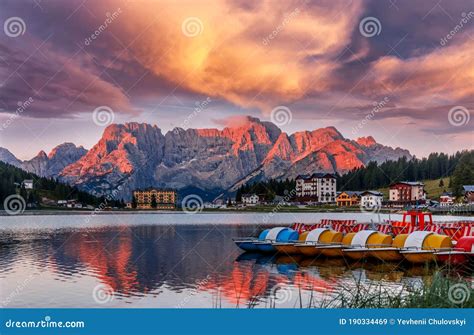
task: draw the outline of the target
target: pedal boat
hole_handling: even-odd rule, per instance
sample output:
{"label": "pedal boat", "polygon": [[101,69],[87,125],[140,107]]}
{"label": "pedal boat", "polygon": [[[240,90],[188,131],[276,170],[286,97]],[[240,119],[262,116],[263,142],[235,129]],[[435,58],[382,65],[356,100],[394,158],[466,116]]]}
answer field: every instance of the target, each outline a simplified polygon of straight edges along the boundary
{"label": "pedal boat", "polygon": [[257,242],[261,241],[257,238],[253,237],[246,237],[242,238],[234,238],[233,240],[236,245],[241,249],[247,252],[258,252],[259,250],[256,244],[256,242]]}
{"label": "pedal boat", "polygon": [[299,235],[298,240],[294,241],[282,242],[275,242],[271,244],[274,246],[278,253],[285,254],[292,254],[292,255],[301,253],[299,248],[296,247],[297,244],[300,243],[304,242],[307,236],[310,232],[304,232],[300,234]]}
{"label": "pedal boat", "polygon": [[258,249],[258,250],[262,252],[276,252],[277,250],[273,244],[281,242],[286,243],[290,241],[298,240],[298,232],[290,228],[284,227],[277,227],[272,229],[264,230],[258,238],[259,240],[253,243]]}
{"label": "pedal boat", "polygon": [[360,232],[348,234],[348,239],[350,239],[350,245],[342,250],[344,255],[352,259],[356,260],[360,260],[369,257],[371,250],[380,247],[392,246],[392,237],[388,235],[375,230],[361,230]]}
{"label": "pedal boat", "polygon": [[436,234],[429,231],[416,231],[410,234],[409,234],[405,242],[404,247],[400,252],[405,259],[413,263],[424,263],[436,261],[437,257],[436,253],[445,250],[452,249],[453,246],[451,238],[445,235]]}
{"label": "pedal boat", "polygon": [[349,233],[347,234],[342,236],[342,238],[339,242],[321,243],[314,247],[317,251],[317,252],[326,257],[332,258],[335,257],[343,257],[343,249],[346,249],[350,244],[352,239],[354,234],[356,233]]}
{"label": "pedal boat", "polygon": [[434,253],[437,258],[437,261],[450,263],[458,265],[463,264],[468,264],[472,262],[474,258],[474,236],[464,236],[459,239],[456,244],[455,248],[448,250],[440,250]]}
{"label": "pedal boat", "polygon": [[258,252],[260,251],[258,247],[257,248],[257,243],[265,240],[265,238],[270,230],[271,229],[265,229],[260,233],[258,238],[256,237],[250,237],[234,238],[233,240],[236,245],[241,249],[247,252]]}
{"label": "pedal boat", "polygon": [[403,256],[399,253],[403,247],[408,236],[408,234],[399,234],[393,238],[391,245],[369,245],[368,257],[375,258],[379,260],[388,262],[399,261],[403,260]]}
{"label": "pedal boat", "polygon": [[343,239],[343,234],[334,230],[327,228],[317,228],[307,233],[303,243],[296,243],[295,246],[299,251],[302,254],[306,256],[317,256],[321,254],[321,249],[318,247],[325,246],[335,244],[339,245]]}

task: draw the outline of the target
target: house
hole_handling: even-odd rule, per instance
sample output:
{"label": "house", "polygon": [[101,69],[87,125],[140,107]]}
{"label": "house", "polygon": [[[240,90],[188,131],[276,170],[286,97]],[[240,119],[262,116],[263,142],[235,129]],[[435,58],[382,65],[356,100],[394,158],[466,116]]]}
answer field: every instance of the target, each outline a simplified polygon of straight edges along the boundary
{"label": "house", "polygon": [[336,202],[336,179],[335,175],[327,173],[314,173],[311,175],[301,175],[297,176],[296,181],[296,196],[298,201],[307,202],[334,203]]}
{"label": "house", "polygon": [[275,195],[275,196],[272,202],[271,203],[275,205],[280,205],[280,206],[284,205],[286,206],[290,205],[289,198],[285,196],[283,196]]}
{"label": "house", "polygon": [[358,205],[360,201],[362,192],[354,191],[341,191],[343,192],[339,192],[336,198],[336,202],[338,207],[349,207],[351,206]]}
{"label": "house", "polygon": [[464,197],[465,202],[469,204],[474,204],[474,185],[463,185],[463,189]]}
{"label": "house", "polygon": [[441,207],[445,207],[453,205],[455,198],[452,193],[453,192],[443,192],[440,197],[439,206]]}
{"label": "house", "polygon": [[[72,199],[70,200],[66,200],[66,203],[62,203],[62,206],[64,206],[68,208],[82,208],[82,204],[77,202],[77,200],[76,199]],[[61,200],[57,202],[59,203]]]}
{"label": "house", "polygon": [[426,193],[424,189],[424,184],[420,182],[401,181],[391,184],[389,188],[389,200],[390,202],[404,205],[409,204],[413,204],[426,201]]}
{"label": "house", "polygon": [[259,204],[260,197],[256,194],[242,194],[242,203],[245,205],[254,206],[258,204]]}
{"label": "house", "polygon": [[203,205],[204,208],[209,209],[218,209],[222,207],[222,205],[219,205],[215,203],[211,202],[205,202]]}
{"label": "house", "polygon": [[29,179],[27,180],[23,180],[21,184],[21,187],[27,189],[33,189],[33,180]]}
{"label": "house", "polygon": [[370,191],[365,191],[361,193],[360,207],[364,208],[381,208],[383,200],[383,194],[380,192],[376,191],[372,191],[368,190]]}
{"label": "house", "polygon": [[149,188],[142,190],[137,190],[133,191],[133,195],[137,204],[137,209],[176,209],[177,194],[176,190],[168,189],[159,189]]}

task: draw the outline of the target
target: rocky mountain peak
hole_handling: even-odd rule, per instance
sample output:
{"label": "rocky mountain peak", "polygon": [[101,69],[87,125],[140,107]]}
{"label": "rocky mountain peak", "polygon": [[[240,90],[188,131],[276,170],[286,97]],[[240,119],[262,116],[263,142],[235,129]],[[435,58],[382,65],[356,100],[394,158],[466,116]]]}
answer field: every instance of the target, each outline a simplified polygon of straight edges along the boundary
{"label": "rocky mountain peak", "polygon": [[[106,193],[120,185],[123,198],[129,199],[132,190],[139,188],[152,187],[192,188],[206,190],[225,190],[239,182],[260,179],[294,178],[296,175],[317,172],[334,172],[343,173],[373,161],[381,162],[389,159],[395,160],[403,156],[412,157],[407,150],[395,149],[376,143],[372,137],[360,138],[354,141],[347,139],[334,127],[327,127],[314,130],[297,132],[291,135],[284,133],[273,123],[247,116],[227,119],[222,130],[217,128],[201,129],[186,129],[176,128],[164,135],[156,125],[135,122],[109,125],[98,142],[88,151],[71,143],[64,143],[54,148],[48,156],[43,152],[30,161],[21,162],[23,169],[39,174],[58,177],[64,181],[89,192]],[[0,156],[11,161],[12,157],[0,150]]]}
{"label": "rocky mountain peak", "polygon": [[38,152],[38,154],[32,159],[48,159],[48,156],[45,151],[42,150]]}
{"label": "rocky mountain peak", "polygon": [[69,155],[71,154],[75,155],[77,153],[82,153],[81,157],[84,154],[88,151],[82,147],[84,146],[77,146],[73,143],[69,142],[65,142],[53,148],[49,154],[48,155],[48,159],[53,159],[57,156],[62,157],[65,155]]}
{"label": "rocky mountain peak", "polygon": [[4,162],[11,165],[18,167],[21,167],[21,161],[16,158],[8,149],[1,147],[0,148],[0,161]]}
{"label": "rocky mountain peak", "polygon": [[77,147],[74,143],[67,142],[54,147],[48,155],[42,150],[32,159],[21,163],[21,167],[25,170],[36,174],[40,176],[49,177],[57,177],[64,168],[70,164],[75,162],[87,153],[87,150],[82,147],[83,146]]}
{"label": "rocky mountain peak", "polygon": [[360,145],[364,147],[370,147],[376,144],[378,144],[372,136],[368,136],[366,137],[360,137],[356,139],[356,142]]}

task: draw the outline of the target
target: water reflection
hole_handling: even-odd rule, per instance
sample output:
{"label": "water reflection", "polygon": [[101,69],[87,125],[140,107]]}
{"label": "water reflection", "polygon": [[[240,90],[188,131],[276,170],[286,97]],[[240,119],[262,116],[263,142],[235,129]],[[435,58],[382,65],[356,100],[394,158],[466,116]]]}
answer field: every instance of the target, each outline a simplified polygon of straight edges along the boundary
{"label": "water reflection", "polygon": [[[292,296],[282,303],[281,307],[294,307],[302,303],[301,295],[311,294],[311,299],[318,302],[354,280],[369,284],[375,282],[387,286],[401,287],[407,284],[430,280],[434,268],[423,266],[401,266],[393,264],[347,262],[343,259],[310,259],[297,256],[278,256],[243,253],[232,243],[232,237],[254,234],[255,227],[250,226],[228,225],[224,226],[210,225],[128,226],[106,227],[92,229],[59,229],[27,231],[13,231],[2,234],[0,242],[0,278],[2,287],[0,299],[6,307],[115,307],[135,305],[141,307],[240,307],[251,306],[272,307],[281,287],[290,287]],[[107,285],[113,290],[115,298],[110,304],[98,305],[92,298],[92,292],[99,283]]]}

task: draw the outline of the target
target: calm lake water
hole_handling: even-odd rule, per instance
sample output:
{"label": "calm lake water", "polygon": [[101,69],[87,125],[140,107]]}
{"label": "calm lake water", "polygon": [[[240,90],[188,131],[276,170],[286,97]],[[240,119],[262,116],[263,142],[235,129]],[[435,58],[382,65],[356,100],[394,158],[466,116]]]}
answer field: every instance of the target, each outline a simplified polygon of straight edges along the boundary
{"label": "calm lake water", "polygon": [[[398,291],[407,291],[430,279],[434,270],[423,266],[401,267],[393,264],[349,263],[343,260],[306,259],[300,257],[255,255],[242,253],[233,243],[232,237],[254,236],[264,228],[259,224],[265,214],[156,214],[152,215],[98,215],[93,217],[75,215],[0,217],[0,304],[4,307],[169,307],[173,308],[218,307],[301,307],[327,305],[338,292],[349,289],[359,282],[368,288]],[[276,222],[316,222],[315,214],[283,214],[271,218]]]}

